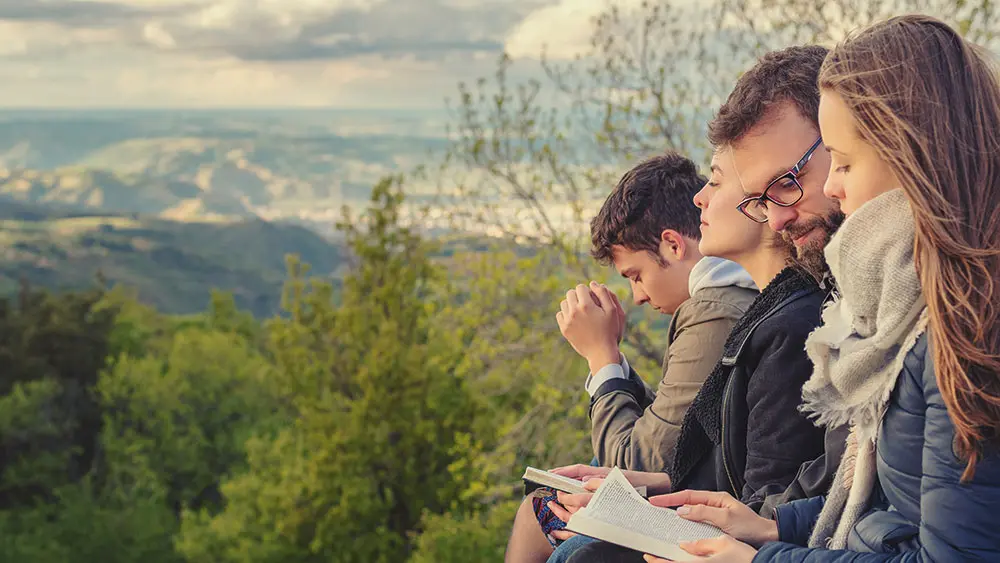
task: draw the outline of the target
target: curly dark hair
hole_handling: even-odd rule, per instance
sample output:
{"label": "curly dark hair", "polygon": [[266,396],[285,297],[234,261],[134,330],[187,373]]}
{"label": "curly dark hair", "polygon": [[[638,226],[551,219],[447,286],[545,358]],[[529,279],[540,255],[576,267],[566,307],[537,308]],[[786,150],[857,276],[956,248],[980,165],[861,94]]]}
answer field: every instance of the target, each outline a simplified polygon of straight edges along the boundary
{"label": "curly dark hair", "polygon": [[613,246],[621,246],[633,251],[646,250],[660,261],[659,248],[662,230],[671,229],[685,236],[700,240],[700,212],[693,202],[693,197],[708,180],[698,172],[695,162],[675,152],[669,152],[645,160],[624,174],[591,223],[592,255],[600,264],[609,265],[613,259]]}
{"label": "curly dark hair", "polygon": [[769,110],[783,103],[792,103],[803,116],[811,121],[819,131],[818,112],[820,96],[818,85],[818,75],[828,51],[825,47],[812,45],[792,47],[768,53],[760,58],[756,64],[738,79],[734,88],[709,125],[708,134],[710,142],[717,147],[739,142],[748,132],[769,115]]}

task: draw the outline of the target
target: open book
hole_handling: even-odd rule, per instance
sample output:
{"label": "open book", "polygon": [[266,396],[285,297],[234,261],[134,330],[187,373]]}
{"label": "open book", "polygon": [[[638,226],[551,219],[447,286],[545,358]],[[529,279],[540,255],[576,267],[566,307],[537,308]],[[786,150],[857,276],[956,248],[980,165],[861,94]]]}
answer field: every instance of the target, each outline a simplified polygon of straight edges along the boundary
{"label": "open book", "polygon": [[609,474],[587,506],[573,515],[566,526],[567,530],[645,553],[672,560],[700,559],[679,548],[679,543],[717,537],[724,533],[714,526],[684,520],[672,509],[653,506],[634,490],[617,466]]}
{"label": "open book", "polygon": [[[539,487],[547,487],[559,491],[572,494],[587,493],[593,492],[582,487],[585,482],[554,473],[528,466],[522,478],[525,483],[525,494],[528,495],[535,489]],[[646,496],[646,486],[641,486],[634,489],[642,496]]]}

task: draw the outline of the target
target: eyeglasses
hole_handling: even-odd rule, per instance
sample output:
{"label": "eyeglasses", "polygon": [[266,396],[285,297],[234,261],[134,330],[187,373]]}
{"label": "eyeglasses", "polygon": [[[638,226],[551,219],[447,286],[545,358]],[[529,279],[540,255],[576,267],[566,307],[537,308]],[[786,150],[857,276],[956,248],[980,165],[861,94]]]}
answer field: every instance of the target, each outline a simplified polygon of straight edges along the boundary
{"label": "eyeglasses", "polygon": [[797,177],[822,142],[821,136],[805,153],[792,169],[771,181],[760,195],[748,197],[742,201],[737,207],[739,211],[752,220],[759,223],[766,223],[768,219],[768,202],[781,207],[789,207],[794,205],[803,197],[803,189]]}

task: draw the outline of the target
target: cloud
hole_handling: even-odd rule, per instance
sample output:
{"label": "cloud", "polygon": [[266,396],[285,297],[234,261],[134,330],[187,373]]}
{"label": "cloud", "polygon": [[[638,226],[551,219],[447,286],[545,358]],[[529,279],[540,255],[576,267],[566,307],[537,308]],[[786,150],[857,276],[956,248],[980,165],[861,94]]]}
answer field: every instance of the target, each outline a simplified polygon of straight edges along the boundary
{"label": "cloud", "polygon": [[[647,13],[642,7],[648,0],[560,0],[555,3],[543,6],[529,14],[505,36],[506,51],[514,58],[538,58],[544,50],[550,59],[570,60],[589,51],[595,18],[607,12],[613,4],[628,19],[630,12]],[[685,12],[693,7],[703,11],[712,3],[719,0],[660,0],[662,6],[681,10],[677,17],[690,17],[691,25],[697,25],[697,19]]]}
{"label": "cloud", "polygon": [[[390,58],[411,55],[423,58],[434,58],[452,52],[499,52],[503,47],[503,38],[508,31],[538,3],[522,1],[470,3],[441,0],[394,0],[363,3],[262,3],[253,10],[235,10],[233,2],[212,4],[185,18],[175,18],[163,22],[158,28],[173,39],[169,48],[195,50],[208,53],[224,54],[248,61],[286,61],[348,58],[363,55],[379,55]],[[163,42],[148,41],[152,46],[161,46]]]}
{"label": "cloud", "polygon": [[554,0],[0,0],[0,73],[6,84],[0,95],[0,106],[286,106],[342,105],[361,106],[441,107],[443,99],[455,91],[455,83],[491,74],[509,32],[526,17]]}
{"label": "cloud", "polygon": [[71,48],[66,40],[78,38],[83,45],[87,39],[73,32],[89,29],[112,29],[123,47],[187,53],[203,57],[232,57],[247,61],[329,60],[368,55],[395,57],[410,55],[431,59],[450,53],[500,52],[506,33],[536,7],[553,0],[488,0],[476,2],[465,0],[166,0],[0,0],[0,21],[64,28],[63,37],[51,42]]}
{"label": "cloud", "polygon": [[0,20],[12,22],[42,22],[63,25],[69,27],[113,27],[147,18],[176,16],[190,7],[181,3],[158,7],[151,5],[131,5],[127,3],[102,1],[58,0],[0,0]]}

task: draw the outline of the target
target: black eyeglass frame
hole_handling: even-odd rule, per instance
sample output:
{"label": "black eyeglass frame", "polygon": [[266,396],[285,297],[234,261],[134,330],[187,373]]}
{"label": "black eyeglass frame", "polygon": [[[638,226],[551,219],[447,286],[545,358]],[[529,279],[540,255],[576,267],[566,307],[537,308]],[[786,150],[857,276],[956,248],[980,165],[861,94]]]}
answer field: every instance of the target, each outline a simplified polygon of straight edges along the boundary
{"label": "black eyeglass frame", "polygon": [[[818,147],[822,144],[822,137],[819,137],[814,143],[803,155],[795,165],[787,172],[773,179],[765,188],[761,195],[747,197],[738,204],[737,209],[745,216],[751,220],[758,223],[765,223],[769,220],[766,217],[762,220],[752,216],[746,211],[746,207],[755,201],[765,201],[770,202],[781,207],[789,207],[793,206],[802,198],[804,191],[798,180],[798,176],[804,167],[809,161]],[[792,201],[788,203],[781,202],[768,196],[768,191],[776,184],[790,178],[798,190],[798,196]]]}

